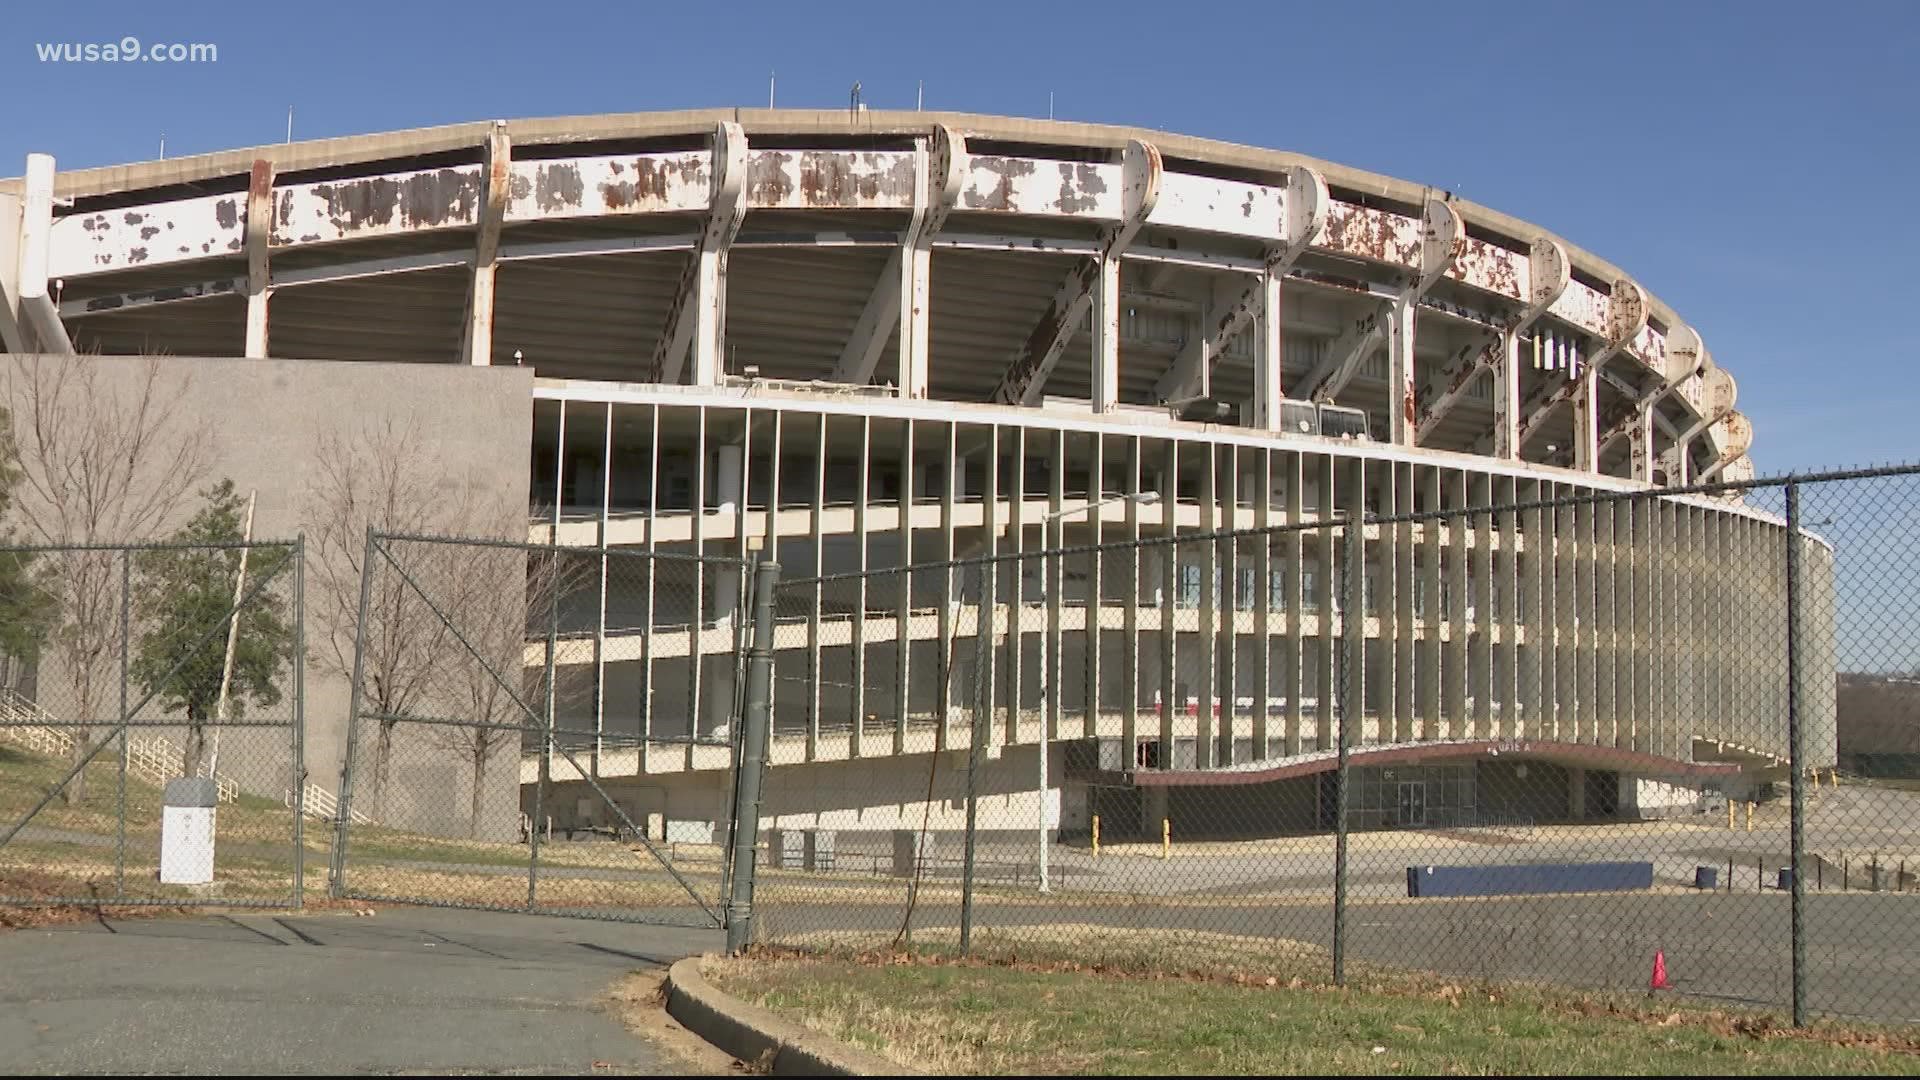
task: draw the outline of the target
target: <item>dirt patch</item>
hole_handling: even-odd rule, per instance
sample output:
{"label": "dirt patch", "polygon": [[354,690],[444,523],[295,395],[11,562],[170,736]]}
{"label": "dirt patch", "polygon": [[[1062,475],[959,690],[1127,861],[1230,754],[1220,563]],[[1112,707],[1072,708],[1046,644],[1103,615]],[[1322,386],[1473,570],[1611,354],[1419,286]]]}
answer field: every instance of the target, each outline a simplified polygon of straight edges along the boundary
{"label": "dirt patch", "polygon": [[665,977],[658,973],[635,973],[616,983],[602,998],[601,1005],[631,1032],[651,1043],[668,1057],[682,1075],[744,1075],[755,1071],[691,1032],[666,1012]]}

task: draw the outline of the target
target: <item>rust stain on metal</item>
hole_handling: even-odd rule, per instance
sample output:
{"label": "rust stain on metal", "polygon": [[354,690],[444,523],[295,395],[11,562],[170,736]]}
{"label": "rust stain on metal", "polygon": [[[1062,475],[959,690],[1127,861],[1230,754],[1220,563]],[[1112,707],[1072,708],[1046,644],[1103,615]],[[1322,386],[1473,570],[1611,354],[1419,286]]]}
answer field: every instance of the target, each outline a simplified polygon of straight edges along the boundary
{"label": "rust stain on metal", "polygon": [[218,225],[224,229],[231,229],[239,226],[240,208],[236,199],[228,198],[221,200],[215,204],[215,218]]}
{"label": "rust stain on metal", "polygon": [[972,167],[998,177],[991,189],[984,191],[971,184],[962,193],[963,208],[977,210],[1017,211],[1019,207],[1014,192],[1014,179],[1034,174],[1037,164],[1031,159],[996,156],[976,156],[971,158]]}
{"label": "rust stain on metal", "polygon": [[[472,221],[481,197],[479,173],[448,168],[415,174],[401,179],[378,177],[343,182],[316,184],[310,189],[313,196],[325,202],[327,221],[343,236],[374,229],[400,227],[433,227]],[[291,190],[283,196],[281,214],[283,223],[291,213]]]}
{"label": "rust stain on metal", "polygon": [[536,204],[543,213],[559,213],[571,207],[578,207],[584,202],[584,185],[578,164],[569,162],[544,163],[535,174],[532,193]]}
{"label": "rust stain on metal", "polygon": [[912,197],[915,181],[915,166],[912,158],[900,158],[889,163],[874,154],[852,155],[829,152],[809,152],[802,155],[799,164],[799,188],[802,199],[811,207],[852,207],[888,200]]}
{"label": "rust stain on metal", "polygon": [[1063,162],[1058,165],[1062,180],[1057,206],[1065,214],[1075,214],[1095,211],[1099,204],[1098,196],[1106,192],[1106,185],[1096,169],[1090,165]]}
{"label": "rust stain on metal", "polygon": [[1480,288],[1505,295],[1517,297],[1522,293],[1521,275],[1516,252],[1469,237],[1465,242],[1465,249],[1456,266],[1456,276]]}
{"label": "rust stain on metal", "polygon": [[1419,232],[1417,228],[1406,230],[1410,237],[1403,240],[1396,225],[1397,216],[1347,203],[1335,201],[1328,207],[1324,245],[1341,251],[1378,261],[1417,266],[1421,257]]}
{"label": "rust stain on metal", "polygon": [[780,151],[766,151],[754,157],[749,167],[747,179],[747,197],[750,204],[763,205],[777,205],[783,203],[793,190],[793,182],[787,173],[786,166],[793,158],[793,154]]}
{"label": "rust stain on metal", "polygon": [[[601,188],[602,202],[608,210],[636,209],[651,206],[662,206],[667,203],[670,189],[676,183],[692,184],[705,175],[701,157],[659,160],[643,157],[633,161],[633,179],[602,183]],[[617,161],[608,163],[614,176],[625,176],[626,166]]]}

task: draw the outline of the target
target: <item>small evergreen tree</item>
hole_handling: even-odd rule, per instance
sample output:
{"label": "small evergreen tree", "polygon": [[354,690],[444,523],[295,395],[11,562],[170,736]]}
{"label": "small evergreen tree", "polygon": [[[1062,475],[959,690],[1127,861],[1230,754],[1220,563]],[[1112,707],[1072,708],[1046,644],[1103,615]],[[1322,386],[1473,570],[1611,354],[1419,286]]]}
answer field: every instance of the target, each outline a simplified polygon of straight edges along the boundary
{"label": "small evergreen tree", "polygon": [[[228,640],[226,625],[240,568],[240,547],[168,547],[142,552],[137,559],[136,604],[142,628],[132,669],[133,679],[168,711],[184,714],[189,732],[182,760],[184,775],[198,775],[204,751],[206,723],[216,717]],[[239,612],[225,719],[241,719],[247,706],[272,707],[281,701],[280,677],[290,661],[293,636],[282,594],[270,587],[249,600]],[[179,544],[215,544],[241,541],[244,503],[228,479],[203,492],[204,506],[170,541]],[[280,547],[253,548],[246,565],[246,590],[282,570],[292,552]]]}

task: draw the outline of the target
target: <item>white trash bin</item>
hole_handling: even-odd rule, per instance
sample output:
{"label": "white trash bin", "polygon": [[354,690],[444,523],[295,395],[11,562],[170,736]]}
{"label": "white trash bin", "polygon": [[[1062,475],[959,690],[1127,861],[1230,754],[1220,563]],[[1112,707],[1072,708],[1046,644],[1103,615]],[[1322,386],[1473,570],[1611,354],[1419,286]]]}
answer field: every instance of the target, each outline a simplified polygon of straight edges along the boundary
{"label": "white trash bin", "polygon": [[216,783],[212,778],[177,778],[166,783],[163,792],[163,814],[159,879],[162,884],[202,885],[212,883],[215,848],[215,818],[218,795]]}

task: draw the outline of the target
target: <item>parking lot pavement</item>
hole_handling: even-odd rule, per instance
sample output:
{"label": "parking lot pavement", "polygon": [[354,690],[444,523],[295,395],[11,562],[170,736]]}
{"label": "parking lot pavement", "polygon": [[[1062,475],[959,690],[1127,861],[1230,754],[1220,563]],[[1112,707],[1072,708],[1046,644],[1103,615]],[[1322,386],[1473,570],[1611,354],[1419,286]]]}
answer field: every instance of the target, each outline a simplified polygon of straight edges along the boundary
{"label": "parking lot pavement", "polygon": [[348,914],[242,913],[176,919],[104,920],[0,935],[0,1068],[10,1072],[163,1073],[577,1073],[674,1074],[686,1066],[625,1029],[598,1001],[611,985],[630,972],[659,970],[678,958],[721,946],[720,932],[457,910],[388,908],[366,917]]}

